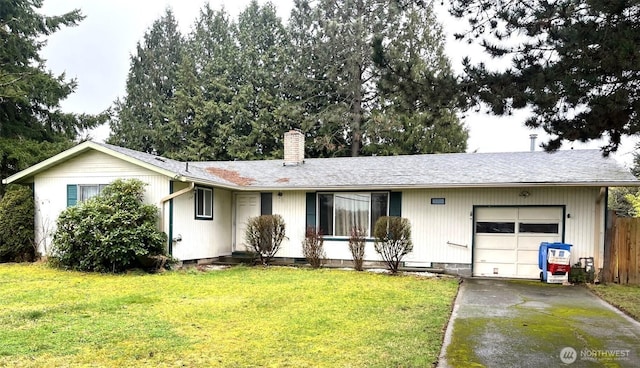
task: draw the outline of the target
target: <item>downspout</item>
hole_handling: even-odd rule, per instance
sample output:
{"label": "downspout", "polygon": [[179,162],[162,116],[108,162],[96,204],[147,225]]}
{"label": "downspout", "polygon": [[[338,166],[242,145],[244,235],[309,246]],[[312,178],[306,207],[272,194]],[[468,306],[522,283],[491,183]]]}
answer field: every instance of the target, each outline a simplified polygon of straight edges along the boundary
{"label": "downspout", "polygon": [[[164,206],[167,201],[171,201],[170,204],[169,228],[168,241],[168,250],[170,255],[172,254],[173,234],[173,213],[172,200],[177,197],[190,192],[195,188],[195,183],[191,181],[189,187],[183,189],[177,192],[171,193],[160,200],[159,205],[161,209],[160,230],[162,232],[164,232],[164,225],[165,219],[164,212]],[[170,191],[173,191],[173,181],[170,181]]]}
{"label": "downspout", "polygon": [[[594,266],[597,272],[598,271],[602,270],[603,266],[602,260],[600,255],[601,249],[604,251],[604,237],[605,229],[603,229],[602,223],[604,218],[603,213],[603,203],[606,198],[607,192],[607,188],[602,186],[599,190],[598,196],[596,202],[595,224],[594,253],[593,255],[594,259]],[[605,214],[606,216],[606,206],[607,206],[606,202],[604,204]],[[606,222],[604,226],[606,227]]]}

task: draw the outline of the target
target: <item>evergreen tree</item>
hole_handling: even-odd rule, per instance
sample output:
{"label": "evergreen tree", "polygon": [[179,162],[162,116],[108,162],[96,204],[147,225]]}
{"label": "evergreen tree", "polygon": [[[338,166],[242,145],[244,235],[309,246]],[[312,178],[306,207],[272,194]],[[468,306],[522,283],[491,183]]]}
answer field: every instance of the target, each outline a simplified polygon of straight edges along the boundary
{"label": "evergreen tree", "polygon": [[64,74],[56,76],[45,68],[44,60],[40,56],[40,52],[46,43],[45,37],[65,26],[75,26],[84,18],[78,9],[59,16],[43,16],[36,11],[43,6],[41,0],[16,0],[3,2],[0,8],[0,86],[0,176],[4,178],[35,163],[68,147],[75,138],[85,130],[96,126],[104,120],[104,116],[65,113],[60,110],[60,101],[73,93],[77,84],[75,80],[67,80]]}
{"label": "evergreen tree", "polygon": [[233,158],[228,153],[228,137],[232,136],[231,121],[233,116],[232,101],[237,92],[238,78],[238,69],[236,61],[238,50],[232,34],[233,26],[225,10],[215,11],[207,3],[201,10],[188,37],[182,64],[179,74],[176,96],[173,106],[174,115],[171,120],[175,130],[180,130],[182,134],[180,140],[184,139],[181,150],[175,157],[186,160],[225,160]]}
{"label": "evergreen tree", "polygon": [[239,50],[236,62],[239,67],[238,82],[239,89],[231,104],[235,105],[232,123],[233,139],[227,143],[230,156],[241,159],[250,159],[282,157],[282,138],[288,127],[283,124],[279,111],[285,100],[282,79],[287,71],[286,45],[288,41],[287,33],[271,2],[261,6],[254,0],[240,13],[234,34]]}
{"label": "evergreen tree", "polygon": [[[366,1],[360,0],[318,1],[314,7],[308,0],[297,0],[289,23],[294,52],[300,52],[293,59],[298,61],[293,70],[302,95],[299,102],[304,129],[314,142],[314,152],[322,156],[372,154],[401,154],[462,151],[466,148],[467,132],[457,119],[455,106],[442,98],[432,101],[428,98],[438,94],[416,96],[408,93],[401,80],[389,77],[403,67],[417,83],[426,84],[437,77],[451,76],[450,66],[443,50],[444,38],[430,7],[389,0]],[[453,84],[447,92],[454,90]]]}
{"label": "evergreen tree", "polygon": [[144,152],[162,155],[174,152],[179,144],[179,138],[167,134],[172,131],[168,125],[172,115],[172,101],[176,92],[178,75],[182,62],[184,44],[175,18],[171,10],[167,9],[164,16],[154,22],[150,29],[144,34],[144,42],[137,45],[136,54],[131,56],[131,65],[126,86],[126,96],[122,99],[115,102],[115,118],[110,122],[111,132],[108,142],[114,144]]}
{"label": "evergreen tree", "polygon": [[394,18],[387,34],[377,36],[373,41],[373,61],[380,70],[381,77],[378,87],[380,91],[380,104],[373,112],[374,123],[369,125],[367,132],[369,143],[363,151],[373,154],[411,154],[445,152],[464,152],[469,133],[458,117],[464,101],[458,90],[457,78],[453,74],[450,63],[444,52],[444,35],[430,5],[416,5],[408,3],[402,5],[402,16]]}
{"label": "evergreen tree", "polygon": [[495,71],[483,64],[473,65],[467,60],[465,64],[470,96],[478,103],[486,103],[496,115],[510,114],[513,109],[532,108],[532,114],[524,123],[531,128],[541,127],[553,137],[544,147],[548,150],[558,149],[564,141],[587,141],[603,137],[608,138],[608,144],[602,148],[605,154],[617,150],[622,135],[633,135],[640,132],[640,33],[640,3],[636,1],[607,1],[563,0],[553,1],[453,0],[451,12],[454,16],[469,20],[470,29],[456,37],[472,42],[480,38],[483,49],[493,57],[512,57],[512,66],[506,70]]}

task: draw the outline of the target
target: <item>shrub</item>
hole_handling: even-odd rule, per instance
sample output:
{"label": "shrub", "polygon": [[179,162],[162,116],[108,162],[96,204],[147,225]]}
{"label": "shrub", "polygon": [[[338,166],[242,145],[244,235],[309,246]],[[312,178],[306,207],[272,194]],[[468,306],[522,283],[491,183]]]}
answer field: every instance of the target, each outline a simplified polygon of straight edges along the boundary
{"label": "shrub", "polygon": [[376,252],[380,254],[386,264],[388,269],[393,273],[397,273],[401,261],[404,256],[412,251],[411,228],[409,221],[405,218],[389,216],[385,216],[378,219],[374,227],[374,234],[375,240],[374,244]]}
{"label": "shrub", "polygon": [[323,246],[324,239],[323,239],[321,231],[317,230],[313,227],[307,227],[305,234],[305,238],[302,245],[303,247],[303,253],[306,259],[312,268],[319,268],[323,266],[326,259],[326,255],[324,251]]}
{"label": "shrub", "polygon": [[32,190],[24,186],[10,185],[7,189],[4,196],[0,201],[0,262],[15,261],[19,262],[24,261],[31,261],[35,259],[36,255],[34,245],[34,202]]}
{"label": "shrub", "polygon": [[351,253],[355,270],[359,271],[363,271],[363,262],[365,250],[365,235],[363,230],[359,228],[355,227],[351,231],[348,245]]}
{"label": "shrub", "polygon": [[157,207],[143,203],[144,183],[136,179],[125,180],[119,179],[104,188],[101,194],[77,205],[66,209],[58,218],[57,229],[54,235],[52,252],[53,264],[63,268],[85,271],[110,272],[121,272],[131,268],[140,267],[145,259],[163,259],[166,255],[165,245],[166,235],[157,229],[158,217]]}
{"label": "shrub", "polygon": [[247,249],[258,256],[260,261],[264,265],[268,265],[278,251],[285,236],[285,223],[283,219],[280,215],[264,215],[253,217],[248,220],[245,236],[249,249]]}

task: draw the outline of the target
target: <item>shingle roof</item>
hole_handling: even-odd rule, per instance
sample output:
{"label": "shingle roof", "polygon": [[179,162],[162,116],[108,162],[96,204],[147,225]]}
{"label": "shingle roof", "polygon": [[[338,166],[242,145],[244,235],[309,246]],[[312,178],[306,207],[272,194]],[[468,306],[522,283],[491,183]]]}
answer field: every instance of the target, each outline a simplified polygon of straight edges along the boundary
{"label": "shingle roof", "polygon": [[441,154],[340,158],[306,159],[303,165],[284,166],[282,160],[190,162],[188,172],[186,163],[106,144],[100,145],[162,169],[171,171],[188,179],[226,187],[251,190],[264,189],[313,189],[414,187],[418,188],[439,187],[512,186],[541,185],[569,185],[636,186],[640,184],[629,171],[612,158],[603,157],[599,150],[569,150],[552,153],[539,152],[477,153]]}

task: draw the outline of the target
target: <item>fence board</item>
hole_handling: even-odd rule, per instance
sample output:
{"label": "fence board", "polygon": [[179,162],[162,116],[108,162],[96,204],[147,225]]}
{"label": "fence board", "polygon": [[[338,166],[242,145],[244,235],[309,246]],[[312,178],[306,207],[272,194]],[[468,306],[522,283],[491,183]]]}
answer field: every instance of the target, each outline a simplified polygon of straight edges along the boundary
{"label": "fence board", "polygon": [[622,284],[633,284],[640,285],[640,218],[623,218],[613,216],[610,240],[605,251],[606,257],[605,268],[603,276],[605,281],[616,281]]}

